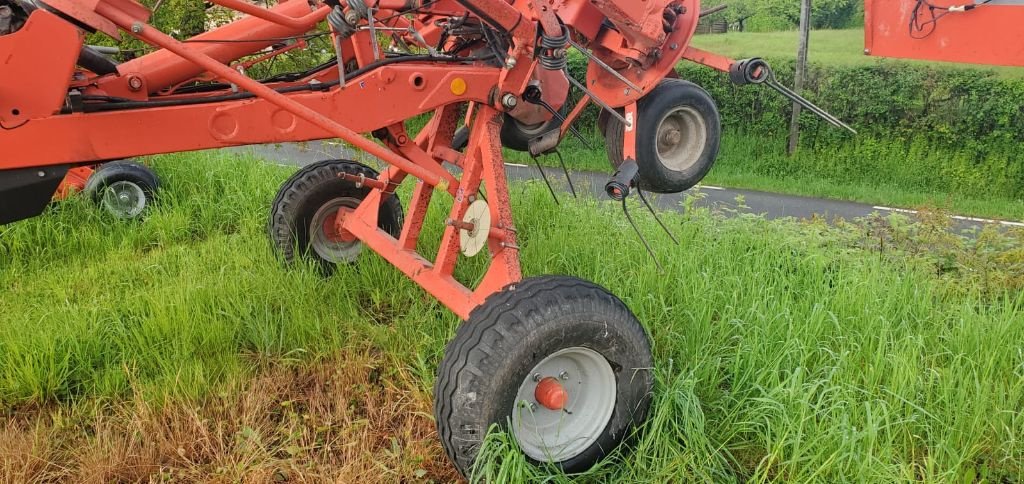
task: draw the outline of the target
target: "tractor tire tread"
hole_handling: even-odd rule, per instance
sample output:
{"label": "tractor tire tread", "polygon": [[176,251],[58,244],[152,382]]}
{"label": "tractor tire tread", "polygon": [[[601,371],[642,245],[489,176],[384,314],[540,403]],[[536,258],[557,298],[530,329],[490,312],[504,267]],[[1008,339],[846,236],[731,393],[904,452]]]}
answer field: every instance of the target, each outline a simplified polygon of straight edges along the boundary
{"label": "tractor tire tread", "polygon": [[[469,457],[463,449],[455,448],[457,424],[452,421],[458,399],[459,381],[467,372],[479,375],[493,374],[498,367],[507,366],[507,353],[502,351],[503,343],[509,341],[517,342],[546,323],[535,315],[552,307],[588,309],[587,304],[607,310],[614,307],[614,317],[635,320],[628,308],[619,299],[597,284],[566,276],[548,276],[527,279],[509,286],[493,295],[471,313],[467,321],[456,330],[456,336],[447,346],[435,386],[434,402],[439,436],[448,455],[452,456],[459,471],[466,477],[470,474],[477,449],[469,452]],[[647,342],[647,334],[638,323],[633,327],[635,340]],[[481,442],[488,429],[479,429]]]}

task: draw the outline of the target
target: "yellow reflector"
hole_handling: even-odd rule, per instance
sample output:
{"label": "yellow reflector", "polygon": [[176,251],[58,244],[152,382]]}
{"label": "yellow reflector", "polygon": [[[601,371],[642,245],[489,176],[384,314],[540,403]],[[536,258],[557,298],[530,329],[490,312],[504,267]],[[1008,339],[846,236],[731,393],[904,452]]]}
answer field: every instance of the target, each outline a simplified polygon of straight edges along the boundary
{"label": "yellow reflector", "polygon": [[455,78],[451,83],[450,88],[451,92],[456,95],[460,96],[466,93],[467,89],[467,84],[465,80],[461,78]]}

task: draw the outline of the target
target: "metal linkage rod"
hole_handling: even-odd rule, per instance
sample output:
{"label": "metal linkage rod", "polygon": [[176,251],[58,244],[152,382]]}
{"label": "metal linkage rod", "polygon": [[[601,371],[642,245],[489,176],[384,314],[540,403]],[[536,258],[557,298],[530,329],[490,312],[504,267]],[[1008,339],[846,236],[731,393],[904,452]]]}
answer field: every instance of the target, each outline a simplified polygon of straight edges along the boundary
{"label": "metal linkage rod", "polygon": [[638,92],[643,92],[643,90],[593,54],[593,53],[576,43],[571,38],[567,41],[570,45],[582,53],[597,65],[614,77],[622,82],[628,87]]}
{"label": "metal linkage rod", "polygon": [[314,110],[244,75],[208,56],[192,49],[150,25],[144,23],[108,3],[97,4],[97,12],[142,40],[165,49],[254,94],[337,137],[346,140],[356,147],[422,180],[433,187],[443,183],[442,175],[409,160],[361,136],[357,133]]}
{"label": "metal linkage rod", "polygon": [[588,95],[593,102],[601,107],[605,111],[622,122],[623,124],[628,126],[629,124],[625,117],[613,108],[596,96],[581,83],[571,76],[567,76],[568,80],[575,86]]}

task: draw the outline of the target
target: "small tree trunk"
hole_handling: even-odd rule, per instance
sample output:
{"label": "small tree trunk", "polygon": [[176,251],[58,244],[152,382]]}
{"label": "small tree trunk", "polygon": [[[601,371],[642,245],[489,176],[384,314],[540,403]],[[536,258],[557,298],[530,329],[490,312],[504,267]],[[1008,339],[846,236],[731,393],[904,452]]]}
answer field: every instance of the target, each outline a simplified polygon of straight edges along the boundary
{"label": "small tree trunk", "polygon": [[[808,57],[808,53],[809,35],[811,27],[811,21],[810,17],[811,7],[811,0],[801,0],[799,43],[796,65],[794,88],[795,92],[801,94],[804,86]],[[795,153],[798,148],[799,142],[799,120],[801,113],[801,106],[794,102],[793,106],[789,137],[788,152],[791,155]]]}

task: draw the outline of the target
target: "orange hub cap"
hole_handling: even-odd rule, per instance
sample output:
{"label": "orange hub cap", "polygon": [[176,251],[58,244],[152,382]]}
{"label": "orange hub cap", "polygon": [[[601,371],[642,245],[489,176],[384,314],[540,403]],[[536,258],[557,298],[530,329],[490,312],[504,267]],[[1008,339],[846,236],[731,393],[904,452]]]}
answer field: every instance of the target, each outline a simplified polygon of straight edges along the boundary
{"label": "orange hub cap", "polygon": [[558,380],[553,377],[546,377],[539,382],[535,390],[535,398],[538,403],[549,410],[558,411],[563,409],[567,403],[568,399],[568,394]]}

